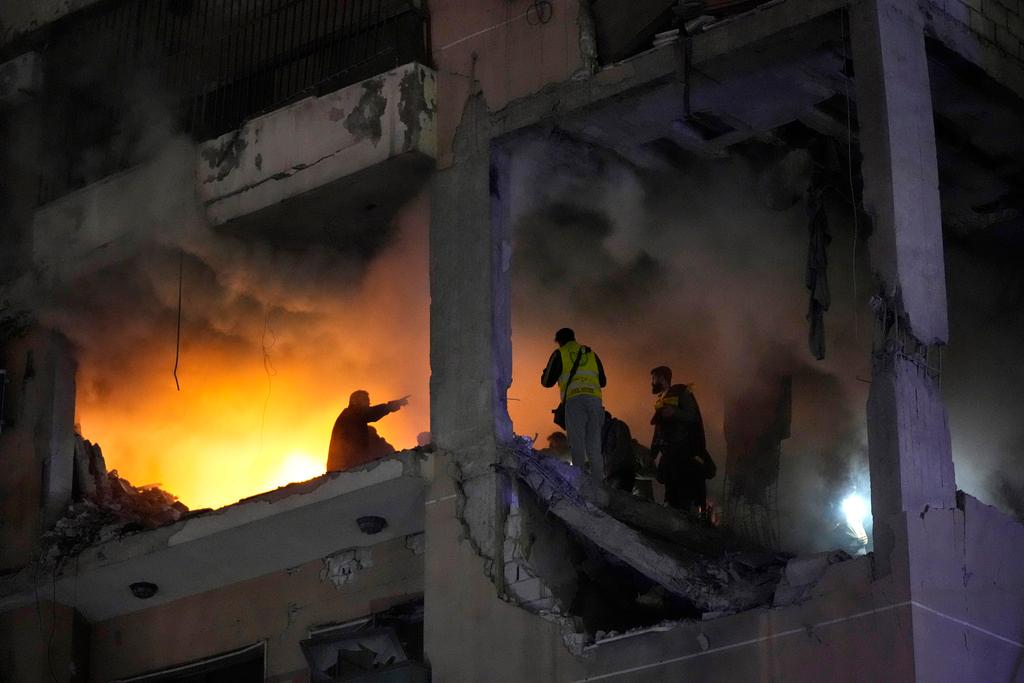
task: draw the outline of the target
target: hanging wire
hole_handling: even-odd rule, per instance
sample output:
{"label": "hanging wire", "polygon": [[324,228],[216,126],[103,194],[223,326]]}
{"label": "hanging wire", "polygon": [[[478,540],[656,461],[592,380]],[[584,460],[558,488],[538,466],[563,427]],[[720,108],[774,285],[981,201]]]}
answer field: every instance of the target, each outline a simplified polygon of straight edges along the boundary
{"label": "hanging wire", "polygon": [[[267,389],[264,400],[261,417],[260,432],[260,440],[259,455],[263,454],[265,424],[267,411],[272,390],[272,379],[277,373],[270,354],[270,350],[276,345],[276,335],[270,326],[270,312],[268,308],[265,317],[265,321],[261,343],[263,359],[263,364],[267,380]],[[268,344],[267,342],[268,332],[272,340]]]}
{"label": "hanging wire", "polygon": [[843,47],[843,78],[846,107],[847,145],[848,178],[853,220],[852,262],[853,296],[853,308],[855,328],[855,338],[858,344],[861,342],[860,332],[858,302],[857,254],[857,245],[859,237],[859,215],[853,177],[852,113],[852,108],[850,96],[850,77],[846,69],[851,60],[848,30],[848,9],[844,9],[840,12],[841,36]]}
{"label": "hanging wire", "polygon": [[173,375],[176,387],[179,392],[181,391],[178,375],[178,371],[180,356],[181,326],[182,314],[183,267],[183,249],[179,251],[179,270],[178,293],[177,322],[175,359],[173,371]]}

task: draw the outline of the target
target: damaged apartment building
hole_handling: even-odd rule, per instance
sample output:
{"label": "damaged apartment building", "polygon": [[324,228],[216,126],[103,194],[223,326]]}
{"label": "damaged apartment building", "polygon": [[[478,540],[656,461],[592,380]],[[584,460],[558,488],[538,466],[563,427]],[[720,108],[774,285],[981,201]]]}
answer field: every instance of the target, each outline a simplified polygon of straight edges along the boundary
{"label": "damaged apartment building", "polygon": [[[1020,357],[1006,352],[1024,312],[1018,268],[1024,227],[1024,2],[1005,0],[11,0],[0,6],[0,658],[0,682],[143,681],[1024,681],[1024,482],[1004,478],[983,504],[971,466],[992,443],[957,439],[961,413],[994,424],[986,393],[961,388],[957,368],[993,367],[993,377],[1021,377]],[[536,340],[586,312],[609,373],[608,402],[640,432],[651,399],[643,376],[686,336],[665,323],[684,309],[708,359],[692,373],[719,464],[717,524],[607,486],[535,448],[533,417],[550,409],[524,359],[551,353]],[[261,480],[257,468],[307,428],[328,437],[342,368],[351,374],[346,391],[411,393],[373,378],[422,370],[425,392],[390,420],[433,441],[342,472],[301,471]],[[870,542],[794,541],[795,511],[773,514],[826,459],[787,460],[789,445],[843,419],[862,448],[873,523]],[[780,326],[766,281],[797,289],[797,350],[760,343]],[[835,388],[816,362],[845,371],[856,407],[817,400]],[[1015,279],[979,304],[966,293],[1008,268]],[[214,482],[207,497],[187,497],[174,468]],[[136,476],[123,449],[135,441],[153,467]],[[654,241],[630,215],[635,203],[662,225]],[[781,215],[800,222],[794,233],[757,233]],[[239,422],[235,437],[214,444],[205,429]],[[642,356],[634,384],[617,359]],[[757,383],[706,386],[725,376],[759,377]],[[858,314],[839,311],[849,279]],[[245,362],[259,369],[252,384],[234,369]],[[961,319],[988,333],[958,333]],[[989,257],[966,269],[962,253]],[[812,504],[804,522],[826,514]]]}

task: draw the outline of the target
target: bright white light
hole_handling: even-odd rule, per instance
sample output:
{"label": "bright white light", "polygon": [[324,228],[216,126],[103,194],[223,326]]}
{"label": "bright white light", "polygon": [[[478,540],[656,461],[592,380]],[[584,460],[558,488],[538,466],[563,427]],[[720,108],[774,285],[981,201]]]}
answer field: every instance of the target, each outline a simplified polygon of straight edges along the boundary
{"label": "bright white light", "polygon": [[841,501],[840,508],[851,531],[863,544],[867,544],[868,540],[867,533],[864,526],[864,522],[870,513],[870,507],[868,501],[863,497],[856,493],[851,493]]}

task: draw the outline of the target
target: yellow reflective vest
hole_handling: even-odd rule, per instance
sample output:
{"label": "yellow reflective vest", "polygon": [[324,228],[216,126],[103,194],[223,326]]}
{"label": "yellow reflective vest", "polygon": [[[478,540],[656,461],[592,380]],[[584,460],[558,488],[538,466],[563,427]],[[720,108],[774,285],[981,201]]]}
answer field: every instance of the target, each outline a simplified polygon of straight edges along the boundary
{"label": "yellow reflective vest", "polygon": [[[582,346],[575,341],[570,341],[563,345],[559,349],[561,357],[562,373],[558,380],[559,387],[564,400],[581,395],[602,396],[599,377],[599,370],[596,357],[592,350]],[[584,355],[570,383],[567,388],[566,383],[577,357],[582,351]]]}

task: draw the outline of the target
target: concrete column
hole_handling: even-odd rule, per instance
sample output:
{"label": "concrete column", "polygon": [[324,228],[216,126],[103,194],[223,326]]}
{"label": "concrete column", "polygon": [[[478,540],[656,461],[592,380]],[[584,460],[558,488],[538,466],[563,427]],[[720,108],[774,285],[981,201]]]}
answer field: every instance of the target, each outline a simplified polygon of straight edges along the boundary
{"label": "concrete column", "polygon": [[970,681],[966,667],[963,589],[965,582],[962,548],[958,546],[956,496],[949,430],[935,372],[928,364],[930,349],[947,341],[947,319],[943,250],[935,139],[922,15],[915,0],[863,0],[850,6],[851,28],[864,185],[864,204],[874,223],[869,250],[879,289],[872,380],[867,409],[876,578],[888,577],[891,588],[890,601],[910,601],[915,681]]}
{"label": "concrete column", "polygon": [[431,257],[431,430],[437,444],[444,449],[456,451],[492,451],[498,440],[512,435],[504,400],[510,377],[511,360],[508,282],[509,251],[506,222],[492,216],[492,188],[496,174],[492,170],[489,114],[482,96],[470,97],[454,142],[455,163],[436,173],[432,196],[430,245]]}
{"label": "concrete column", "polygon": [[455,139],[453,165],[438,172],[433,186],[431,229],[431,430],[438,447],[452,454],[450,471],[458,494],[455,515],[447,524],[463,524],[475,552],[484,559],[484,571],[500,583],[501,553],[505,511],[503,480],[493,466],[499,459],[498,445],[512,436],[504,397],[511,379],[511,357],[508,272],[510,247],[505,232],[508,228],[495,187],[506,174],[493,167],[489,112],[481,94],[468,99]]}
{"label": "concrete column", "polygon": [[[875,223],[869,247],[882,302],[875,352],[874,375],[868,403],[868,420],[873,512],[877,520],[898,512],[921,512],[925,507],[952,508],[956,503],[950,440],[944,407],[932,372],[927,367],[927,347],[947,341],[946,299],[936,154],[923,22],[916,3],[908,0],[865,0],[851,7],[851,41],[853,46],[861,149],[863,154],[864,202]],[[876,547],[883,555],[888,549],[885,529],[876,524]]]}
{"label": "concrete column", "polygon": [[[511,438],[511,423],[507,412],[506,393],[511,380],[510,303],[507,177],[504,155],[492,150],[490,116],[482,94],[469,97],[455,138],[453,164],[435,174],[431,203],[430,251],[431,321],[431,432],[440,450],[438,475],[430,488],[426,517],[425,602],[427,625],[425,645],[435,676],[445,680],[475,680],[484,661],[467,653],[480,653],[495,642],[487,624],[503,623],[513,609],[497,599],[504,583],[503,540],[508,507],[505,478],[495,470],[501,443]],[[450,634],[462,628],[461,635],[453,640]]]}

